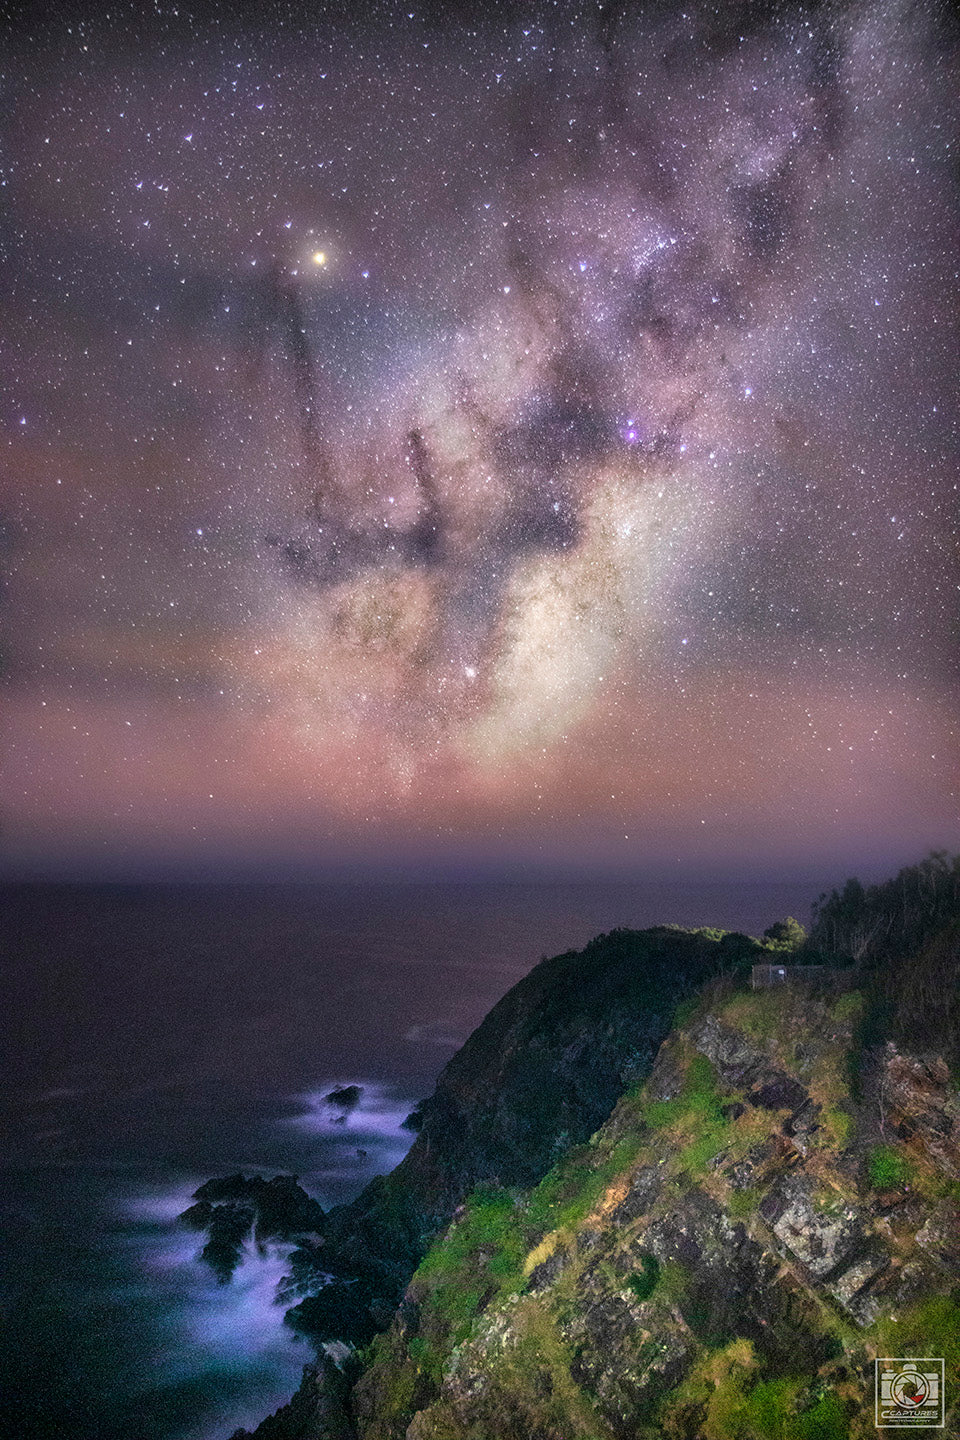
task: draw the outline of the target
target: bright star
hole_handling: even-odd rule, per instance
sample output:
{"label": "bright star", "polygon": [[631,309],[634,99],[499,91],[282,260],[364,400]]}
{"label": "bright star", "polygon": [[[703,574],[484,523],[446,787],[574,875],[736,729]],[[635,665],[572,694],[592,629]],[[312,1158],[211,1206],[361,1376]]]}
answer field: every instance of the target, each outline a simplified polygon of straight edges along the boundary
{"label": "bright star", "polygon": [[313,261],[317,266],[322,267],[326,265],[327,259],[325,252],[318,250],[313,255]]}

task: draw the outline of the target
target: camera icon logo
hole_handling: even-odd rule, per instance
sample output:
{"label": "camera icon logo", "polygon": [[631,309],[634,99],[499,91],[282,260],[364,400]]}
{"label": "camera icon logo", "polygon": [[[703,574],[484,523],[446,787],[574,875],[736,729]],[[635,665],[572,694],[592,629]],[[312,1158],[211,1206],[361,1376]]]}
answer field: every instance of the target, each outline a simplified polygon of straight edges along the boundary
{"label": "camera icon logo", "polygon": [[944,1364],[943,1358],[889,1357],[876,1360],[875,1384],[876,1390],[876,1424],[878,1428],[943,1428],[945,1424]]}

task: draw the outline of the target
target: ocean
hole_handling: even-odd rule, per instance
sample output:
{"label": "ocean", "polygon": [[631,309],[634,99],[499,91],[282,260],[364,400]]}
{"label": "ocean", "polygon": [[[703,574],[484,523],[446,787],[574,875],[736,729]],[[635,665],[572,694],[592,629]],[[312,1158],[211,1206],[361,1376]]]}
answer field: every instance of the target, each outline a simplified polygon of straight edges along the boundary
{"label": "ocean", "polygon": [[[293,1172],[325,1208],[353,1197],[371,1178],[396,1164],[413,1138],[401,1123],[449,1058],[501,995],[537,962],[620,925],[705,924],[756,932],[789,913],[806,923],[820,885],[534,884],[343,884],[321,885],[9,886],[0,891],[2,950],[0,1164],[0,1436],[23,1440],[225,1440],[241,1423],[251,1426],[291,1396],[310,1351],[286,1326],[275,1294],[289,1252],[283,1245],[248,1251],[229,1284],[221,1285],[197,1256],[203,1240],[175,1222],[196,1188],[213,1175]],[[344,1083],[362,1086],[361,1102],[344,1121],[323,1097]]]}

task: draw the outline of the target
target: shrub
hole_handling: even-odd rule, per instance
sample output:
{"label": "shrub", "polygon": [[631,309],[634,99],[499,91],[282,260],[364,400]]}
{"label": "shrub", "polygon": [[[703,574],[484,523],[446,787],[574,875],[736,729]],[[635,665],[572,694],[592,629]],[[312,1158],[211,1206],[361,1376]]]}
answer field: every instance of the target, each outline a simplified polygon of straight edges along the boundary
{"label": "shrub", "polygon": [[630,1275],[627,1282],[629,1287],[638,1300],[645,1301],[654,1291],[659,1281],[661,1272],[660,1264],[656,1256],[652,1254],[643,1254],[641,1258],[641,1270]]}

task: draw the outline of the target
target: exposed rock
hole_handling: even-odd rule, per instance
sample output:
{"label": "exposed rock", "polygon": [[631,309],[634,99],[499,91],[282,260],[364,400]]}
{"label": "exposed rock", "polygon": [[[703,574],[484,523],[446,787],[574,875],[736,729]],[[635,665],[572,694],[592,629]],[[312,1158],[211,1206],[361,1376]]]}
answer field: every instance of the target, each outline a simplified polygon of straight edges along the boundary
{"label": "exposed rock", "polygon": [[602,1231],[592,1228],[584,1227],[579,1230],[577,1237],[577,1251],[582,1256],[591,1253],[602,1243],[605,1237]]}
{"label": "exposed rock", "polygon": [[558,1247],[551,1255],[532,1270],[528,1280],[528,1292],[533,1293],[551,1287],[562,1273],[572,1263],[573,1255],[571,1251],[565,1247]]}
{"label": "exposed rock", "polygon": [[[658,926],[646,931],[616,930],[591,942],[585,949],[541,962],[503,997],[442,1072],[433,1095],[416,1107],[418,1135],[408,1154],[391,1175],[374,1180],[354,1202],[329,1212],[317,1278],[330,1273],[355,1286],[356,1305],[337,1307],[343,1324],[356,1323],[342,1338],[364,1344],[374,1316],[394,1310],[426,1246],[479,1181],[528,1186],[539,1180],[563,1151],[586,1140],[607,1117],[624,1089],[647,1075],[669,1030],[675,1005],[699,985],[759,948],[748,936],[724,943],[701,933]],[[315,1305],[303,1301],[290,1316],[293,1324],[315,1338],[329,1339],[329,1298]]]}
{"label": "exposed rock", "polygon": [[917,1232],[915,1239],[936,1262],[951,1273],[960,1273],[960,1204],[954,1200],[944,1200],[939,1203]]}
{"label": "exposed rock", "polygon": [[677,1385],[688,1371],[693,1353],[693,1345],[682,1327],[662,1316],[658,1317],[655,1333],[638,1326],[628,1306],[617,1307],[611,1303],[602,1314],[599,1305],[592,1313],[591,1348],[582,1350],[571,1365],[571,1374],[578,1383],[591,1387],[595,1392],[604,1418],[615,1435],[623,1440],[633,1440],[638,1422],[648,1418],[664,1393]]}
{"label": "exposed rock", "polygon": [[815,1279],[825,1279],[846,1259],[851,1256],[863,1238],[862,1221],[857,1209],[840,1201],[830,1210],[817,1208],[811,1194],[811,1182],[805,1177],[789,1177],[777,1183],[761,1204],[759,1213],[770,1225],[777,1238],[790,1254],[800,1260]]}
{"label": "exposed rock", "polygon": [[260,1423],[255,1432],[238,1429],[229,1440],[249,1440],[253,1433],[261,1440],[357,1440],[357,1433],[351,1420],[348,1408],[349,1381],[343,1372],[329,1357],[321,1354],[315,1363],[305,1366],[300,1387],[290,1402]]}
{"label": "exposed rock", "polygon": [[666,1215],[654,1221],[643,1233],[643,1244],[665,1264],[674,1261],[682,1267],[683,1280],[674,1302],[687,1325],[700,1340],[715,1346],[742,1334],[762,1351],[778,1362],[798,1347],[812,1354],[819,1346],[811,1310],[789,1276],[782,1274],[775,1258],[713,1199],[695,1187],[682,1196]]}
{"label": "exposed rock", "polygon": [[334,1123],[345,1123],[347,1118],[359,1104],[364,1092],[364,1087],[355,1084],[337,1087],[322,1098],[324,1103],[332,1109],[338,1112]]}
{"label": "exposed rock", "polygon": [[821,1113],[820,1107],[808,1098],[785,1122],[783,1128],[785,1134],[793,1139],[795,1146],[801,1149],[805,1152],[813,1137],[820,1128],[819,1118]]}
{"label": "exposed rock", "polygon": [[664,1045],[660,1050],[648,1079],[647,1092],[652,1100],[659,1101],[667,1101],[675,1099],[682,1091],[684,1080],[684,1071],[674,1050],[669,1046]]}
{"label": "exposed rock", "polygon": [[723,1023],[712,1014],[707,1016],[691,1033],[691,1040],[695,1047],[711,1061],[724,1081],[745,1088],[749,1087],[749,1077],[766,1064],[766,1055],[747,1040],[744,1034]]}
{"label": "exposed rock", "polygon": [[772,1110],[786,1109],[793,1117],[810,1104],[810,1097],[802,1085],[784,1072],[771,1069],[765,1069],[758,1081],[748,1092],[747,1099],[752,1105]]}
{"label": "exposed rock", "polygon": [[752,1146],[745,1157],[726,1166],[724,1172],[729,1183],[734,1190],[742,1190],[766,1185],[775,1175],[783,1173],[799,1164],[802,1158],[801,1153],[791,1141],[778,1132],[774,1132],[767,1139]]}
{"label": "exposed rock", "polygon": [[890,1043],[884,1057],[884,1073],[881,1089],[881,1103],[886,1110],[885,1121],[901,1138],[921,1145],[930,1157],[952,1178],[960,1180],[960,1095],[951,1083],[948,1066],[941,1057],[916,1058],[899,1053]]}
{"label": "exposed rock", "polygon": [[662,1184],[661,1172],[657,1166],[649,1165],[640,1167],[632,1176],[626,1195],[612,1213],[611,1219],[615,1224],[624,1225],[647,1213],[660,1191]]}
{"label": "exposed rock", "polygon": [[[840,1336],[830,1322],[831,1307],[862,1329],[956,1283],[960,1269],[951,1247],[952,1202],[926,1203],[905,1195],[890,1218],[881,1214],[873,1192],[859,1192],[860,1163],[840,1149],[829,1151],[831,1131],[808,1151],[800,1143],[817,1129],[818,1109],[799,1080],[734,1037],[720,1020],[698,1025],[687,1041],[705,1044],[725,1065],[727,1097],[738,1072],[743,1100],[713,1101],[703,1072],[689,1091],[683,1040],[664,1046],[645,1093],[650,1101],[677,1106],[646,1122],[634,1102],[619,1109],[583,1154],[585,1181],[601,1162],[607,1145],[625,1146],[632,1131],[644,1157],[613,1185],[616,1203],[594,1209],[532,1270],[523,1296],[497,1297],[496,1281],[478,1295],[473,1333],[452,1350],[445,1369],[428,1382],[418,1369],[408,1406],[389,1421],[388,1375],[364,1380],[359,1440],[477,1440],[478,1436],[558,1439],[587,1433],[618,1440],[656,1434],[665,1397],[676,1395],[668,1434],[692,1438],[704,1435],[708,1403],[677,1387],[690,1382],[702,1357],[713,1356],[719,1385],[724,1364],[748,1362],[766,1376],[808,1376],[791,1401],[812,1435],[822,1413],[826,1433],[833,1433],[829,1397],[846,1384],[849,1407],[870,1382],[872,1350]],[[420,1289],[423,1323],[412,1334],[406,1309],[391,1333],[413,1353],[431,1335],[429,1290]],[[820,1038],[780,1048],[815,1076],[825,1048]],[[742,1151],[736,1136],[755,1134],[757,1114],[787,1111],[786,1124]],[[704,1180],[695,1184],[685,1169],[686,1149],[670,1140],[674,1124],[695,1143],[689,1153]],[[695,1146],[698,1122],[729,1138],[713,1153]],[[751,1188],[758,1196],[747,1221],[730,1213],[727,1202]],[[919,1205],[926,1219],[906,1224],[908,1208]],[[826,1145],[832,1182],[822,1175]],[[722,1360],[730,1346],[742,1362]],[[841,1073],[834,1052],[828,1074]],[[575,1412],[587,1430],[572,1427]],[[946,1272],[937,1280],[933,1260]]]}
{"label": "exposed rock", "polygon": [[862,1325],[871,1322],[880,1311],[880,1302],[867,1299],[864,1293],[876,1278],[886,1270],[890,1262],[890,1257],[886,1252],[878,1249],[861,1256],[832,1280],[828,1286],[829,1293]]}

